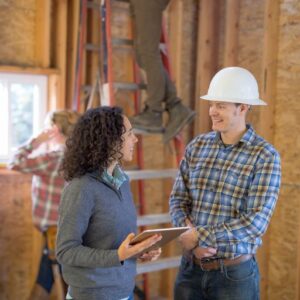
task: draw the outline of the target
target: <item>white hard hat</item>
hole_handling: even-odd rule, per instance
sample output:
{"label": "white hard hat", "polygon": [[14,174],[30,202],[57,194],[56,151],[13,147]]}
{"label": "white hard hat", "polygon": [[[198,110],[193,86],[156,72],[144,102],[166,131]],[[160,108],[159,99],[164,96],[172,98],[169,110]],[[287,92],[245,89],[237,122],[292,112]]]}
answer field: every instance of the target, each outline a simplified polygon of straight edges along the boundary
{"label": "white hard hat", "polygon": [[267,103],[260,99],[259,100],[259,95],[257,82],[254,76],[247,70],[243,68],[239,67],[228,67],[221,70],[215,74],[210,83],[207,95],[201,96],[200,98],[211,101],[218,101],[225,102],[240,103],[252,105],[267,105]]}

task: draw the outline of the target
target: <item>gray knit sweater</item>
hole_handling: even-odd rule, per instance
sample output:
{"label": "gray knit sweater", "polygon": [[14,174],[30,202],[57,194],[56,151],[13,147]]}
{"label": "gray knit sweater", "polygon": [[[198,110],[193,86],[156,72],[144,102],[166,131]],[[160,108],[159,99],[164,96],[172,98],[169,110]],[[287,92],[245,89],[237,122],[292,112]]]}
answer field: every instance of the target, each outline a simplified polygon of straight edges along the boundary
{"label": "gray knit sweater", "polygon": [[136,232],[136,210],[133,202],[128,179],[124,182],[118,190],[102,180],[98,171],[73,180],[64,189],[61,202],[57,241],[57,258],[62,267],[64,279],[70,287],[70,295],[77,300],[114,300],[128,297],[133,291],[136,272],[136,264],[135,259],[126,260],[123,264],[119,262],[117,250],[121,243],[129,233]]}

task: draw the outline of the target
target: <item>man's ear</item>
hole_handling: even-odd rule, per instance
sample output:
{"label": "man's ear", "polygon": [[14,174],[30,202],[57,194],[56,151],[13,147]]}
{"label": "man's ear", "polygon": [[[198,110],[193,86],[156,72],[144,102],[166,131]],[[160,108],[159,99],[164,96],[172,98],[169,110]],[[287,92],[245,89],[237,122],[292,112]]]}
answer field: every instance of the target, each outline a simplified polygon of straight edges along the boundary
{"label": "man's ear", "polygon": [[250,109],[250,106],[247,104],[240,104],[240,110],[241,112],[246,114]]}

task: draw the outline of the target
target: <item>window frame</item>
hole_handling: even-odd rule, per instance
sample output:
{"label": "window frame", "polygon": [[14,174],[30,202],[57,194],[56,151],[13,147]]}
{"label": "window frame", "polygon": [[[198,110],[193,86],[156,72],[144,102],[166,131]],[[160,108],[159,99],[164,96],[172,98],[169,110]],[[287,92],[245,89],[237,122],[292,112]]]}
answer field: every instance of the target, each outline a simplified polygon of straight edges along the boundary
{"label": "window frame", "polygon": [[34,116],[33,125],[33,130],[32,135],[36,134],[43,126],[43,125],[47,110],[48,79],[44,74],[31,74],[29,73],[23,74],[4,72],[0,71],[0,80],[4,86],[4,91],[6,104],[4,104],[7,110],[3,114],[7,114],[8,122],[5,129],[6,132],[4,137],[8,148],[7,154],[0,154],[0,163],[5,164],[10,158],[15,150],[12,146],[12,139],[11,141],[12,134],[11,107],[11,86],[14,84],[32,84],[38,86],[38,99],[33,99],[33,118]]}

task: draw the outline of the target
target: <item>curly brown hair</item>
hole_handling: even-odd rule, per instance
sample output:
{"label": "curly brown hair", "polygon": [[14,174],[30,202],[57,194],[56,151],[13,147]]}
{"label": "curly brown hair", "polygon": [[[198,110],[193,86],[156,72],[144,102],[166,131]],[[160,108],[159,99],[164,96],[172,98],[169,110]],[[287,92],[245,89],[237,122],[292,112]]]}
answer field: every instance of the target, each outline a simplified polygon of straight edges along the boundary
{"label": "curly brown hair", "polygon": [[83,176],[84,174],[99,170],[101,175],[104,170],[108,168],[111,163],[122,158],[121,150],[123,141],[122,135],[126,130],[124,124],[123,113],[122,108],[103,106],[98,108],[90,109],[85,113],[81,117],[75,126],[70,136],[66,142],[66,148],[62,168],[63,173],[65,180],[69,181],[74,178]]}

